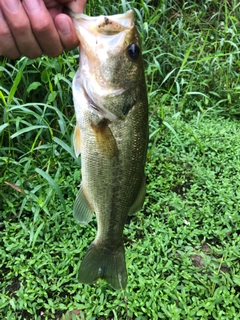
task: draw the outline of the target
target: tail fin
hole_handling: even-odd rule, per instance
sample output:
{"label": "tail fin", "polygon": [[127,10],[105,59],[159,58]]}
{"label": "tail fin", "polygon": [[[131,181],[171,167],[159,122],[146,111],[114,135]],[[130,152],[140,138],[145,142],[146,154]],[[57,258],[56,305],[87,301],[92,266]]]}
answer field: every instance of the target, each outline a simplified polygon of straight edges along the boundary
{"label": "tail fin", "polygon": [[112,250],[101,245],[97,244],[94,241],[90,246],[82,262],[79,270],[78,277],[79,282],[87,284],[91,284],[100,278],[105,280],[115,289],[125,289],[127,282],[127,273],[126,269],[124,248],[123,245],[116,249]]}

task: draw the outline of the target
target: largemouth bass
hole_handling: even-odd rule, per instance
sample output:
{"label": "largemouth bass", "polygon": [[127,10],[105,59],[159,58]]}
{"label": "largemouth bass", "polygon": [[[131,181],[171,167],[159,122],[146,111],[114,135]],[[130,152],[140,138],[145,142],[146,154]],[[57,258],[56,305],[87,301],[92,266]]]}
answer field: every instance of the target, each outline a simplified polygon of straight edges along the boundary
{"label": "largemouth bass", "polygon": [[84,257],[79,270],[79,282],[90,284],[100,278],[105,279],[114,289],[125,289],[127,282],[127,275],[123,239],[123,230],[127,215],[140,210],[143,204],[145,195],[145,181],[144,170],[148,138],[148,104],[140,42],[140,38],[134,23],[134,14],[131,10],[123,14],[108,16],[89,17],[83,14],[71,14],[80,43],[80,61],[79,68],[73,81],[73,93],[76,118],[76,126],[74,134],[74,148],[77,156],[81,153],[82,182],[74,204],[74,217],[81,224],[87,224],[92,218],[95,211],[97,219],[97,235]]}

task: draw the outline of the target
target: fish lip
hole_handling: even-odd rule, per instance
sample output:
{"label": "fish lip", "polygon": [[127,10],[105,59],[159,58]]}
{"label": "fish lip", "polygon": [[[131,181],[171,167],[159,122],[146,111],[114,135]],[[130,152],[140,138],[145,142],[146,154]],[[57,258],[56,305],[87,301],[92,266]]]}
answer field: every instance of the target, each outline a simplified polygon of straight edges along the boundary
{"label": "fish lip", "polygon": [[104,27],[113,21],[118,23],[122,28],[132,28],[134,25],[134,11],[132,10],[125,11],[127,12],[123,14],[108,15],[92,16],[85,15],[87,14],[73,12],[72,10],[65,8],[64,9],[64,13],[68,15],[72,18],[74,23],[76,23],[82,20],[84,22],[91,24],[95,21],[95,25]]}

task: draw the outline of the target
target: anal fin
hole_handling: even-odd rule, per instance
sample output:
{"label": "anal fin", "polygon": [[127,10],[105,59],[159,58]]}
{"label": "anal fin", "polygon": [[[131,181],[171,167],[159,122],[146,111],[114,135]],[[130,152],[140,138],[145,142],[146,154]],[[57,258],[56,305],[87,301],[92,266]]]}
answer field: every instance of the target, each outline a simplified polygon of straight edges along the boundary
{"label": "anal fin", "polygon": [[145,175],[144,175],[141,186],[140,187],[138,194],[128,213],[130,216],[134,214],[142,208],[145,199],[146,189],[146,184]]}
{"label": "anal fin", "polygon": [[91,221],[94,211],[91,207],[84,193],[83,187],[82,183],[76,197],[73,209],[73,214],[76,221],[81,224],[87,224]]}

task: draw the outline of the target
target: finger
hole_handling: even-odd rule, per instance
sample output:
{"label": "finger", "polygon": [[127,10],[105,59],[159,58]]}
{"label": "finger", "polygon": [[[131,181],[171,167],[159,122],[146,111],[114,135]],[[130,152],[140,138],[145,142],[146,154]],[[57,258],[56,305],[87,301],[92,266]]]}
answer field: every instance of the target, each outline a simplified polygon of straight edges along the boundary
{"label": "finger", "polygon": [[[60,14],[56,16],[55,20],[55,24],[58,30],[61,41],[63,46],[66,50],[70,50],[78,46],[79,44],[79,40],[76,34],[71,18],[64,14]],[[60,3],[65,4],[73,11],[79,13],[83,12],[86,2],[85,0],[70,1],[68,0],[59,0]]]}
{"label": "finger", "polygon": [[13,36],[2,13],[1,7],[0,9],[0,54],[11,59],[16,59],[20,57],[21,55],[14,40]]}
{"label": "finger", "polygon": [[62,44],[65,50],[71,50],[79,45],[79,40],[77,37],[71,18],[64,14],[60,14],[56,16],[55,20],[55,24],[59,34],[61,41]]}
{"label": "finger", "polygon": [[22,2],[24,7],[26,11],[31,24],[32,30],[41,48],[46,55],[54,57],[59,55],[62,53],[63,49],[60,38],[57,31],[53,21],[49,12],[46,8],[42,0],[23,0]]}
{"label": "finger", "polygon": [[24,55],[30,58],[34,58],[41,55],[42,51],[37,42],[32,32],[30,23],[25,11],[20,1],[18,0],[1,0],[0,2],[2,11],[6,19],[8,25],[14,38],[16,44],[19,52]]}

